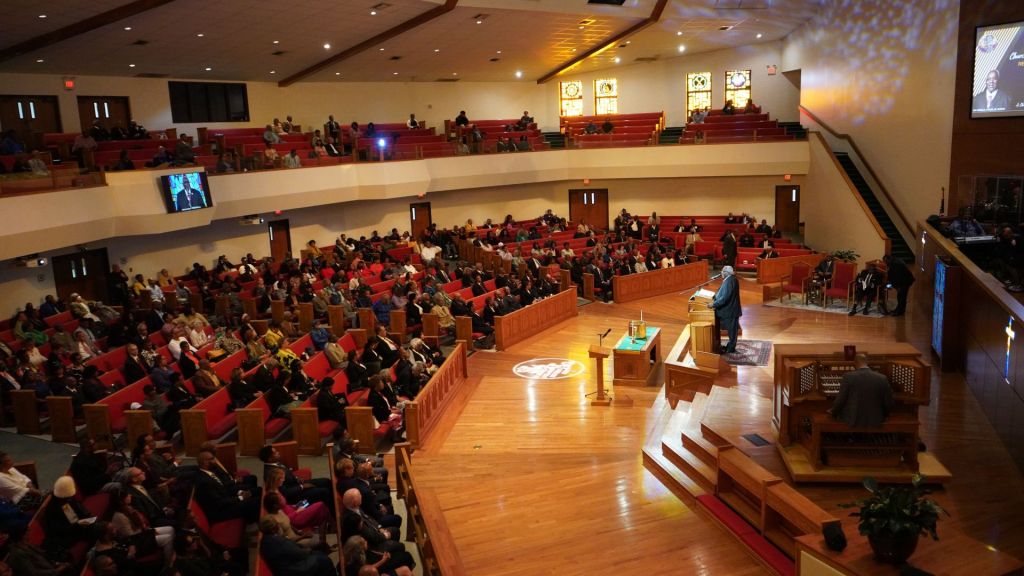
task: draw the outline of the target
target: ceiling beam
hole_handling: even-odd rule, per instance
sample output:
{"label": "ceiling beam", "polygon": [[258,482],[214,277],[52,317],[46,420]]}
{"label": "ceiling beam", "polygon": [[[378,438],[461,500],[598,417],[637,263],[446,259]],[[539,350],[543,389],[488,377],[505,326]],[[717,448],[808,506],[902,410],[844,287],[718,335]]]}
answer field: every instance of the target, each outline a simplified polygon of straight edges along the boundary
{"label": "ceiling beam", "polygon": [[443,5],[439,5],[427,11],[328,58],[312,65],[278,82],[279,87],[286,87],[328,67],[346,60],[373,47],[429,22],[453,10],[458,5],[458,0],[446,0]]}
{"label": "ceiling beam", "polygon": [[0,62],[41,49],[121,20],[137,15],[173,2],[175,0],[137,0],[85,19],[56,30],[40,35],[4,49],[0,50]]}
{"label": "ceiling beam", "polygon": [[623,31],[606,41],[577,56],[537,79],[537,84],[542,84],[572,69],[587,59],[600,54],[607,50],[615,47],[622,41],[659,21],[669,0],[658,0],[649,17]]}

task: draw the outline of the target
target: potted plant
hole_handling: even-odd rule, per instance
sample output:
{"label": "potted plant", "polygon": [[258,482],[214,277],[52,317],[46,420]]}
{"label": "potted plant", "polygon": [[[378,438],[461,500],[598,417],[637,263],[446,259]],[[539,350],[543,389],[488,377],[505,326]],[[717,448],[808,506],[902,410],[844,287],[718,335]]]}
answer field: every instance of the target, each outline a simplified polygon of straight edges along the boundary
{"label": "potted plant", "polygon": [[835,250],[830,253],[835,259],[841,262],[856,262],[859,258],[859,254],[850,248],[846,250]]}
{"label": "potted plant", "polygon": [[877,559],[885,563],[902,564],[913,554],[920,534],[925,533],[938,540],[936,525],[940,514],[949,514],[934,501],[925,497],[929,492],[923,487],[924,477],[916,474],[910,486],[903,485],[880,488],[874,478],[864,478],[863,486],[871,493],[871,497],[841,506],[846,507],[860,507],[859,511],[852,514],[859,517],[859,533],[866,536]]}

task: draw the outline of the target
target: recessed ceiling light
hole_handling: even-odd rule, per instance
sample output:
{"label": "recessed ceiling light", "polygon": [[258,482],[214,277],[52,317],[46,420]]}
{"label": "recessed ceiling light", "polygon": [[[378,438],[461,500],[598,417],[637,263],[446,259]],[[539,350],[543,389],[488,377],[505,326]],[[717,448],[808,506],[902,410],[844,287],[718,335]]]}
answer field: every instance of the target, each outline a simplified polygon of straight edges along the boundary
{"label": "recessed ceiling light", "polygon": [[678,36],[682,36],[683,34],[683,32],[681,31],[677,31],[676,34]]}
{"label": "recessed ceiling light", "polygon": [[330,49],[331,47],[332,46],[328,43],[324,43],[326,44],[323,44],[323,48],[326,49]]}
{"label": "recessed ceiling light", "polygon": [[615,63],[620,63],[621,59],[619,57],[615,57],[614,60]]}
{"label": "recessed ceiling light", "polygon": [[523,76],[523,72],[519,70],[518,69],[515,73],[515,75],[517,78],[521,78]]}
{"label": "recessed ceiling light", "polygon": [[585,28],[585,26],[580,25],[578,28],[580,30],[586,29]]}
{"label": "recessed ceiling light", "polygon": [[379,51],[385,51],[385,48],[381,47],[380,49],[379,47]]}
{"label": "recessed ceiling light", "polygon": [[763,34],[762,33],[758,33],[756,36],[757,39],[761,39],[763,36]]}
{"label": "recessed ceiling light", "polygon": [[631,44],[631,41],[628,41],[628,40],[624,43],[627,45]]}
{"label": "recessed ceiling light", "polygon": [[198,32],[197,37],[204,37],[204,34],[203,33],[199,33]]}
{"label": "recessed ceiling light", "polygon": [[337,76],[340,76],[341,73],[339,72],[335,72],[336,77]]}
{"label": "recessed ceiling light", "polygon": [[502,50],[497,50],[496,53],[498,54],[502,54]]}
{"label": "recessed ceiling light", "polygon": [[440,49],[435,48],[434,51],[435,53],[439,53],[440,51]]}
{"label": "recessed ceiling light", "polygon": [[279,44],[279,40],[274,40],[272,43],[276,45],[277,44]]}
{"label": "recessed ceiling light", "polygon": [[370,13],[371,16],[373,16],[377,15],[377,11],[375,10],[371,10]]}
{"label": "recessed ceiling light", "polygon": [[44,19],[47,18],[47,15],[45,14],[41,14],[38,16],[40,19]]}
{"label": "recessed ceiling light", "polygon": [[678,47],[678,50],[680,53],[685,52],[686,48],[685,45],[680,44]]}
{"label": "recessed ceiling light", "polygon": [[132,68],[136,67],[136,65],[134,64],[129,64],[129,67]]}
{"label": "recessed ceiling light", "polygon": [[127,26],[123,28],[125,29],[123,30],[127,31],[131,31],[132,29],[132,27],[131,26]]}
{"label": "recessed ceiling light", "polygon": [[211,67],[207,67],[206,66],[205,71],[212,71],[212,68]]}
{"label": "recessed ceiling light", "polygon": [[398,75],[398,72],[393,72],[393,75]]}
{"label": "recessed ceiling light", "polygon": [[272,70],[268,73],[272,74],[276,74],[276,70]]}
{"label": "recessed ceiling light", "polygon": [[457,72],[453,72],[452,75],[454,76],[458,76],[458,73]]}
{"label": "recessed ceiling light", "polygon": [[478,24],[478,25],[483,23],[483,21],[481,20],[476,20],[476,24]]}
{"label": "recessed ceiling light", "polygon": [[46,61],[43,59],[37,59],[36,62],[39,63],[43,63]]}

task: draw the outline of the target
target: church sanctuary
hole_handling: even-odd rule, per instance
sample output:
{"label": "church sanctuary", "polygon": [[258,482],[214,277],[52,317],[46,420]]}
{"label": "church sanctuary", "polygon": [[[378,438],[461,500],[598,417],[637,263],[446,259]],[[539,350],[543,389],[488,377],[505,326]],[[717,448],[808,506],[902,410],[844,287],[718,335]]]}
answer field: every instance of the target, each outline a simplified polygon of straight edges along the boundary
{"label": "church sanctuary", "polygon": [[1024,1],[998,0],[5,0],[0,3],[0,576],[451,576],[620,575],[781,576],[1024,575]]}

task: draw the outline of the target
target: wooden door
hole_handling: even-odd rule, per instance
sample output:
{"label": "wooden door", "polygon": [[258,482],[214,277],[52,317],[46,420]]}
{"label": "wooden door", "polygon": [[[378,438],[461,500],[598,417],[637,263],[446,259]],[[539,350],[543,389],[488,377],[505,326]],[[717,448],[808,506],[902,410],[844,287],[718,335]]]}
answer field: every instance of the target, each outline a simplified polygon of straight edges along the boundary
{"label": "wooden door", "polygon": [[608,189],[578,189],[569,191],[569,220],[577,223],[583,220],[593,229],[604,230],[608,228]]}
{"label": "wooden door", "polygon": [[800,207],[800,187],[797,185],[788,185],[786,186],[776,186],[775,219],[775,224],[782,233],[787,234],[799,234]]}
{"label": "wooden door", "polygon": [[287,219],[269,222],[268,228],[270,243],[271,255],[274,261],[279,263],[284,261],[291,252],[290,226]]}
{"label": "wooden door", "polygon": [[419,240],[422,234],[432,223],[431,210],[431,206],[429,202],[422,202],[410,204],[410,218],[411,226],[410,231],[414,239]]}
{"label": "wooden door", "polygon": [[106,275],[109,269],[108,255],[106,248],[102,248],[53,257],[51,262],[57,295],[59,299],[67,299],[71,293],[77,293],[87,300],[96,300],[107,301],[107,290]]}
{"label": "wooden door", "polygon": [[78,96],[79,115],[82,131],[87,131],[97,119],[108,130],[118,125],[125,128],[131,118],[129,98],[117,96]]}
{"label": "wooden door", "polygon": [[56,133],[62,131],[58,102],[56,96],[10,95],[0,96],[0,125],[4,131],[13,129],[17,135],[18,139],[25,144],[27,150],[42,149],[42,134],[47,133]]}

